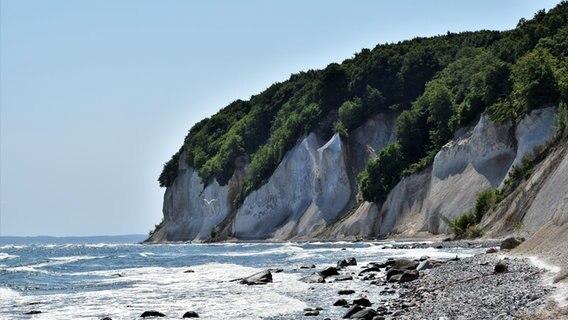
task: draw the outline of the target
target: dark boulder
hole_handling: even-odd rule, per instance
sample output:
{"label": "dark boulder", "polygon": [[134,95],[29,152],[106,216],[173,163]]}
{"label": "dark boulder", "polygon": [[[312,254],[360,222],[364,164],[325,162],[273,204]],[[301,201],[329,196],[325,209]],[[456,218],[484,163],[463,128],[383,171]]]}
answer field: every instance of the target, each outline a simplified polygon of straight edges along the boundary
{"label": "dark boulder", "polygon": [[318,272],[325,278],[335,275],[339,275],[337,268],[333,267],[328,267]]}
{"label": "dark boulder", "polygon": [[348,304],[347,300],[343,299],[340,299],[336,301],[333,305],[334,306],[344,306],[348,305]]}
{"label": "dark boulder", "polygon": [[263,285],[269,283],[273,281],[271,272],[268,270],[264,270],[266,271],[259,272],[248,277],[241,279],[240,282],[241,284],[254,285]]}
{"label": "dark boulder", "polygon": [[354,305],[358,305],[366,307],[370,307],[372,304],[368,299],[364,298],[358,298],[360,299],[355,299],[352,304]]}
{"label": "dark boulder", "polygon": [[380,272],[380,267],[376,265],[373,265],[364,269],[359,272],[359,275],[362,275],[363,273],[372,272]]}
{"label": "dark boulder", "polygon": [[494,273],[504,273],[508,271],[508,265],[502,262],[498,262],[495,266],[494,269]]}
{"label": "dark boulder", "polygon": [[500,248],[502,250],[508,250],[516,248],[517,246],[521,244],[524,240],[523,238],[509,237],[502,241]]}
{"label": "dark boulder", "polygon": [[309,310],[311,311],[306,311],[304,315],[305,316],[318,316],[320,313],[320,311],[316,310]]}
{"label": "dark boulder", "polygon": [[388,281],[390,282],[394,282],[403,283],[413,281],[419,278],[419,272],[416,270],[406,270],[402,273],[393,275]]}
{"label": "dark boulder", "polygon": [[340,295],[347,295],[354,294],[355,292],[355,290],[347,289],[345,290],[339,290],[338,293]]}
{"label": "dark boulder", "polygon": [[349,258],[342,259],[337,262],[337,268],[340,268],[348,266],[356,266],[357,264],[356,258],[354,257],[347,257]]}
{"label": "dark boulder", "polygon": [[101,319],[99,320],[112,320],[112,318],[108,317],[106,317]]}
{"label": "dark boulder", "polygon": [[32,311],[26,312],[25,315],[32,315],[41,314],[42,312],[43,311],[34,310]]}
{"label": "dark boulder", "polygon": [[418,262],[412,260],[404,259],[398,259],[393,263],[392,268],[396,269],[407,270],[411,270],[416,269],[419,264]]}
{"label": "dark boulder", "polygon": [[299,281],[301,281],[307,283],[325,283],[325,278],[319,273],[314,273],[314,274],[300,278]]}
{"label": "dark boulder", "polygon": [[142,313],[140,317],[144,318],[149,317],[165,317],[166,315],[160,312],[153,310],[149,311],[146,311]]}
{"label": "dark boulder", "polygon": [[390,280],[393,276],[398,274],[402,274],[405,270],[398,269],[394,268],[390,268],[386,273],[386,277],[387,281],[391,281]]}
{"label": "dark boulder", "polygon": [[184,273],[193,273],[196,271],[192,270],[188,270],[184,271]]}
{"label": "dark boulder", "polygon": [[486,251],[487,254],[497,253],[498,252],[497,248],[491,247],[492,248],[488,248]]}
{"label": "dark boulder", "polygon": [[300,266],[300,269],[311,269],[317,267],[313,264],[309,264],[311,265],[304,265]]}
{"label": "dark boulder", "polygon": [[364,309],[362,308],[364,307],[357,305],[353,305],[353,306],[349,308],[345,314],[344,314],[342,318],[347,319],[351,318],[351,316]]}
{"label": "dark boulder", "polygon": [[378,312],[373,309],[369,308],[367,308],[353,314],[350,318],[353,319],[359,319],[370,320],[374,319],[374,317],[378,315]]}
{"label": "dark boulder", "polygon": [[182,318],[199,318],[199,315],[194,311],[189,311],[185,313]]}

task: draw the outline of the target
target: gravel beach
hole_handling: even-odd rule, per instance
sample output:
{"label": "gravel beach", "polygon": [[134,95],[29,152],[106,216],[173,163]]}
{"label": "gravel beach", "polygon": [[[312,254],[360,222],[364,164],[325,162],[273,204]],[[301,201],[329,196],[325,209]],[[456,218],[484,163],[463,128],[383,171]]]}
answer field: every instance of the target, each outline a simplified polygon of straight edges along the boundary
{"label": "gravel beach", "polygon": [[[384,320],[405,319],[435,319],[439,320],[484,319],[568,319],[568,313],[554,305],[552,297],[558,291],[555,284],[547,283],[543,280],[551,276],[550,271],[536,266],[527,258],[513,256],[509,250],[498,250],[500,240],[490,241],[443,241],[435,243],[412,243],[407,246],[414,248],[424,246],[449,248],[454,247],[475,247],[488,248],[488,253],[480,254],[467,258],[442,261],[425,257],[420,258],[428,267],[412,265],[409,269],[409,275],[419,275],[406,281],[388,279],[396,265],[389,264],[371,277],[366,273],[360,273],[353,281],[369,282],[369,291],[378,290],[389,294],[382,295],[377,299],[369,301],[372,305],[362,306],[363,311],[350,315],[349,312],[355,308],[354,304],[339,306],[347,309],[343,318]],[[357,266],[363,271],[371,266]],[[337,306],[321,306],[325,308],[340,308]],[[326,319],[324,310],[319,318]]]}

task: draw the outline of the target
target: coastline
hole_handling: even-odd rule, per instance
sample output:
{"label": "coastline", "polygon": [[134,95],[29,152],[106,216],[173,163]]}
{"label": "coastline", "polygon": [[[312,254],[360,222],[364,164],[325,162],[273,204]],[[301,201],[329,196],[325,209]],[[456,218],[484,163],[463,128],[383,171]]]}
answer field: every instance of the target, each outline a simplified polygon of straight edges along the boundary
{"label": "coastline", "polygon": [[[425,319],[454,319],[451,314],[457,319],[484,319],[491,317],[498,319],[568,319],[568,280],[556,280],[564,271],[561,266],[549,262],[546,255],[528,254],[521,244],[520,249],[500,250],[495,253],[486,253],[455,261],[448,261],[437,268],[421,271],[418,280],[402,284],[390,284],[386,281],[370,283],[369,290],[375,285],[386,286],[387,290],[396,290],[398,298],[390,297],[378,303],[379,309],[385,306],[384,319],[414,319],[428,317]],[[503,239],[452,240],[445,242],[442,236],[413,238],[391,238],[371,240],[314,240],[282,241],[256,240],[250,241],[231,239],[214,243],[200,242],[167,242],[180,244],[251,243],[338,243],[367,242],[388,245],[395,242],[398,249],[413,248],[461,248],[465,247],[486,248],[497,248]],[[500,262],[505,262],[510,270],[504,275],[493,274],[493,267]],[[476,292],[477,300],[468,295],[468,290]],[[487,299],[496,303],[489,307],[484,303]],[[342,275],[356,274],[355,269],[347,269],[348,273]],[[433,283],[443,283],[440,288],[430,287]],[[326,308],[337,308],[332,306],[322,306],[324,315]],[[468,286],[462,287],[462,280],[466,280]],[[471,313],[462,313],[467,309]],[[430,318],[437,312],[437,317]],[[508,300],[512,295],[514,300]],[[377,276],[382,277],[380,272]]]}

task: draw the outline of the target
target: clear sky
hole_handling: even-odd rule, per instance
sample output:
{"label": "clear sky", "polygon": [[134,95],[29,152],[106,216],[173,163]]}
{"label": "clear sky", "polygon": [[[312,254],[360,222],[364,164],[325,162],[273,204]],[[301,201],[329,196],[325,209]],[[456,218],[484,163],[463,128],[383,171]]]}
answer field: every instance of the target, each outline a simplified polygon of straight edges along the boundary
{"label": "clear sky", "polygon": [[0,0],[0,235],[44,235],[67,236],[145,233],[160,221],[163,192],[156,181],[164,163],[179,149],[187,132],[194,123],[214,113],[235,99],[247,99],[275,82],[285,80],[293,73],[303,70],[322,68],[332,62],[340,62],[364,48],[373,48],[376,44],[452,32],[483,29],[504,30],[514,28],[520,17],[531,18],[538,9],[549,9],[559,2],[547,0],[523,1],[519,0],[349,1],[322,0],[250,1],[167,1],[121,0],[113,1],[83,0]]}

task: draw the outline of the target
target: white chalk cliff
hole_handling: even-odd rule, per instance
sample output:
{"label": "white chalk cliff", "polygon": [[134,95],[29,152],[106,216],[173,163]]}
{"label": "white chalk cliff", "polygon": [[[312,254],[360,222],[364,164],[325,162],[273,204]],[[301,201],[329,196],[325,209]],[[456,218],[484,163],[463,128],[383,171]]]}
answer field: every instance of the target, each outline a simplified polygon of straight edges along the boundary
{"label": "white chalk cliff", "polygon": [[[380,207],[373,203],[357,203],[357,175],[371,158],[389,143],[395,141],[396,114],[379,114],[368,120],[364,125],[350,133],[347,139],[336,134],[328,141],[323,141],[314,133],[309,134],[287,153],[273,174],[263,186],[249,194],[239,208],[233,208],[232,204],[246,170],[246,165],[241,165],[226,186],[220,186],[215,180],[206,186],[196,172],[183,161],[179,162],[178,174],[173,184],[167,188],[164,198],[164,226],[154,234],[153,241],[204,240],[211,236],[211,229],[218,228],[223,238],[289,240],[305,240],[322,238],[335,239],[362,237],[380,237],[392,234],[412,235],[418,232],[445,233],[448,227],[440,220],[441,215],[452,218],[469,210],[475,202],[478,193],[490,188],[497,188],[503,183],[512,167],[517,164],[536,147],[545,144],[554,134],[555,108],[546,108],[534,111],[516,126],[494,124],[485,115],[472,127],[463,129],[437,154],[431,167],[403,179],[395,187]],[[541,217],[532,212],[549,203],[566,203],[565,193],[559,196],[541,195],[536,198],[526,217],[534,228],[549,221],[549,217]],[[563,171],[558,183],[566,185],[567,172]],[[562,207],[555,211],[567,209]]]}

